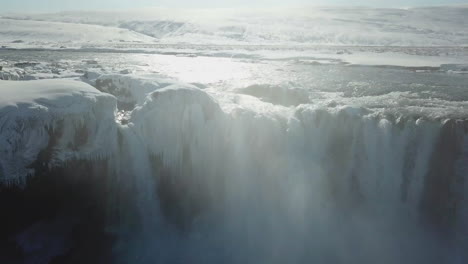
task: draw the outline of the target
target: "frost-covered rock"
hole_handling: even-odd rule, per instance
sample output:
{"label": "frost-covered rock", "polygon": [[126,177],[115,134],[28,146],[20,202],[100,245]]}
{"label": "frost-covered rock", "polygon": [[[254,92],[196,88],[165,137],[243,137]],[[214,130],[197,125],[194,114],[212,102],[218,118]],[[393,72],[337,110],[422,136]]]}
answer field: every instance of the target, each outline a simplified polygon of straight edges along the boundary
{"label": "frost-covered rock", "polygon": [[25,73],[24,70],[22,70],[15,68],[6,68],[1,71],[0,72],[0,80],[21,80],[25,77]]}
{"label": "frost-covered rock", "polygon": [[91,86],[81,82],[66,80],[41,80],[24,82],[8,81],[0,81],[0,138],[0,183],[22,183],[27,175],[35,173],[32,169],[28,168],[36,159],[39,153],[53,142],[53,155],[50,159],[50,165],[72,158],[94,158],[102,156],[109,152],[112,146],[109,142],[115,129],[114,116],[116,101],[114,97],[100,92]]}
{"label": "frost-covered rock", "polygon": [[[102,74],[102,73],[94,71],[90,71],[88,70],[84,72],[84,74],[81,79],[85,82],[90,84],[94,86],[96,82],[96,81]],[[82,70],[78,70],[77,74],[78,73],[82,73]]]}
{"label": "frost-covered rock", "polygon": [[[174,83],[174,81],[156,76],[148,76],[150,77],[132,75],[126,73],[125,75],[119,74],[111,74],[101,75],[95,79],[94,83],[96,88],[103,92],[109,93],[115,96],[119,103],[119,108],[130,110],[134,108],[135,105],[144,103],[146,96],[150,93]],[[92,74],[90,78],[96,78]]]}
{"label": "frost-covered rock", "polygon": [[[190,144],[195,143],[201,148],[205,148],[211,145],[207,140],[214,140],[214,138],[223,135],[223,125],[226,116],[217,103],[211,96],[202,90],[188,85],[173,84],[150,94],[143,105],[139,106],[133,111],[130,121],[135,130],[140,134],[142,138],[160,138],[163,140],[149,140],[146,142],[151,152],[162,155],[168,158],[173,157],[179,153],[184,144]],[[201,140],[194,140],[196,138]]]}

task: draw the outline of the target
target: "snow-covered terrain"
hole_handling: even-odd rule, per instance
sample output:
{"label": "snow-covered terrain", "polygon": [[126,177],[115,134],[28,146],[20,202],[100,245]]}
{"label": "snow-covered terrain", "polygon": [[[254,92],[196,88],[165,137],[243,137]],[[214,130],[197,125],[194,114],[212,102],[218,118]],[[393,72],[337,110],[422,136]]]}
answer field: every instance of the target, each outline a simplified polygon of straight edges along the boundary
{"label": "snow-covered terrain", "polygon": [[[1,147],[0,156],[0,182],[5,183],[11,183],[24,184],[25,178],[35,172],[28,168],[36,159],[40,151],[45,149],[50,143],[51,137],[55,130],[60,128],[64,134],[61,140],[54,145],[57,154],[54,162],[62,162],[68,159],[83,156],[88,158],[102,155],[107,152],[110,144],[106,144],[107,137],[112,130],[114,121],[114,111],[116,102],[113,96],[100,92],[91,86],[81,82],[66,80],[45,80],[26,82],[0,81],[0,143]],[[69,144],[75,145],[76,135],[80,129],[86,131],[89,141],[85,142],[87,146],[80,146],[80,152]]]}
{"label": "snow-covered terrain", "polygon": [[0,19],[0,31],[1,45],[36,48],[47,47],[61,48],[68,47],[81,47],[84,45],[92,43],[93,44],[105,45],[111,42],[151,42],[153,38],[135,32],[120,28],[106,27],[94,25],[90,25],[66,23],[54,22],[32,21],[4,19]]}
{"label": "snow-covered terrain", "polygon": [[107,25],[130,29],[156,38],[162,42],[176,43],[180,42],[198,44],[309,44],[348,45],[435,46],[468,45],[468,34],[465,30],[468,26],[468,6],[454,7],[413,8],[406,9],[346,8],[341,7],[327,8],[314,7],[281,9],[173,9],[156,8],[143,10],[108,12],[68,12],[39,15],[12,15],[7,17],[24,19]]}
{"label": "snow-covered terrain", "polygon": [[442,64],[457,64],[465,62],[468,58],[467,52],[464,46],[468,45],[468,7],[464,6],[417,8],[401,9],[355,8],[324,8],[316,7],[280,9],[175,9],[153,8],[138,10],[108,12],[104,11],[88,11],[30,15],[6,14],[0,19],[0,46],[7,48],[80,49],[106,51],[164,53],[210,54],[216,56],[261,56],[266,58],[289,57],[308,57],[356,64],[375,65],[419,66],[438,66]]}

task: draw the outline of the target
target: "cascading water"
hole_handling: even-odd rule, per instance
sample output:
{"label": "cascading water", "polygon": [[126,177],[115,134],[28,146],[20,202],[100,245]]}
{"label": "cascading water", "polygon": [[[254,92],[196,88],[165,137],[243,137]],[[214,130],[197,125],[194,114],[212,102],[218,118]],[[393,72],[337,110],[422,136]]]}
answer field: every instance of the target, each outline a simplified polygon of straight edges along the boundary
{"label": "cascading water", "polygon": [[[48,186],[56,182],[75,187],[75,178],[89,180],[94,189],[92,195],[86,199],[86,182],[75,192],[82,195],[68,199],[75,206],[80,206],[79,215],[64,204],[58,204],[60,215],[51,210],[57,220],[43,220],[38,228],[30,228],[15,238],[31,260],[43,259],[42,264],[70,249],[72,259],[90,250],[86,242],[77,242],[69,239],[71,233],[93,227],[104,242],[96,243],[107,251],[110,243],[112,257],[98,255],[115,263],[326,263],[463,263],[467,261],[468,204],[466,200],[468,167],[468,121],[452,119],[442,120],[424,116],[387,114],[360,107],[305,105],[286,107],[261,104],[255,110],[240,104],[222,104],[208,93],[192,86],[174,84],[152,92],[128,114],[124,124],[114,122],[115,98],[97,92],[85,85],[78,88],[89,93],[84,102],[94,107],[82,107],[88,119],[80,118],[80,112],[69,113],[58,122],[42,107],[28,111],[40,111],[50,123],[25,122],[32,127],[22,125],[12,118],[2,118],[6,133],[16,136],[4,139],[11,147],[3,160],[16,159],[26,164],[35,158],[35,168],[23,168],[20,172],[34,169],[47,180],[41,184]],[[57,221],[66,223],[63,232],[52,237],[45,256],[35,250],[38,234],[47,233]],[[88,207],[105,228],[83,220],[80,214],[87,214]],[[40,142],[29,144],[36,133],[18,133],[25,128],[43,133]],[[94,196],[105,201],[105,210],[94,204]],[[51,172],[49,167],[64,166],[64,171]],[[100,187],[93,184],[95,179],[104,186],[99,196]],[[70,247],[55,247],[64,240]],[[74,189],[60,190],[64,197]],[[55,124],[55,129],[46,130],[48,124]],[[41,187],[27,193],[41,192]],[[91,203],[82,206],[81,199]],[[107,236],[116,237],[108,243]]]}
{"label": "cascading water", "polygon": [[[466,259],[463,248],[466,244],[466,203],[461,196],[466,192],[466,122],[427,120],[423,118],[395,118],[373,114],[363,109],[347,108],[328,109],[299,106],[289,117],[273,113],[260,113],[240,108],[224,112],[211,97],[200,90],[191,88],[169,87],[152,93],[144,104],[132,112],[129,125],[121,128],[121,155],[119,173],[133,174],[135,202],[142,228],[141,236],[134,237],[133,258],[142,263],[164,262],[197,263],[215,262],[240,263],[460,263]],[[456,145],[457,151],[442,144]]]}
{"label": "cascading water", "polygon": [[[151,237],[159,235],[158,229],[161,225],[159,209],[159,205],[156,201],[154,189],[155,183],[150,162],[150,158],[144,142],[134,131],[130,126],[119,126],[119,144],[120,148],[117,154],[114,158],[115,162],[111,162],[109,166],[116,178],[114,184],[119,191],[120,199],[127,205],[122,208],[117,208],[120,221],[116,224],[119,235],[122,239],[119,242],[123,244],[118,247],[124,247],[130,254],[122,258],[128,261],[140,261],[153,251],[145,252],[147,247],[143,246],[148,242]],[[138,255],[136,256],[131,255],[133,248],[139,248]]]}

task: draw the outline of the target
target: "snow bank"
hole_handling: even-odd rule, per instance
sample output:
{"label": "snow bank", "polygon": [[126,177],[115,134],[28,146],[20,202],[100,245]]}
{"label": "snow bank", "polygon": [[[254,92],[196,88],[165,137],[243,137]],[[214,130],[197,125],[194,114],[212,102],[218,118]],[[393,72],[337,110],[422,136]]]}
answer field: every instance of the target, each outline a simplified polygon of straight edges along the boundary
{"label": "snow bank", "polygon": [[34,173],[29,167],[36,159],[39,153],[48,147],[53,147],[53,154],[50,160],[50,165],[72,158],[96,158],[104,155],[113,149],[110,141],[115,130],[114,114],[116,102],[115,97],[100,92],[94,88],[84,83],[70,80],[40,80],[36,81],[0,81],[0,138],[0,182],[22,183],[27,175]]}

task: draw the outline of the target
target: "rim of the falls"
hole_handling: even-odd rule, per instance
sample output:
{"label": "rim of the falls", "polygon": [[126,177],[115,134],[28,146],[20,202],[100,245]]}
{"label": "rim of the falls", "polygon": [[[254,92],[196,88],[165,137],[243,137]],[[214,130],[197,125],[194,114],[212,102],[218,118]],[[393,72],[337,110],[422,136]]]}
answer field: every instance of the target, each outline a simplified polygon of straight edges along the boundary
{"label": "rim of the falls", "polygon": [[[264,124],[271,123],[285,131],[292,131],[297,123],[316,122],[322,116],[353,119],[360,122],[366,119],[382,119],[398,126],[404,126],[407,122],[414,123],[418,126],[434,122],[440,126],[450,119],[466,120],[468,102],[453,102],[436,99],[426,100],[427,107],[416,106],[423,99],[415,98],[407,93],[392,93],[380,96],[351,98],[337,97],[335,93],[330,99],[324,99],[322,103],[301,105],[290,107],[264,102],[255,97],[241,94],[202,90],[194,86],[167,79],[143,80],[136,76],[104,75],[101,80],[127,80],[114,82],[121,85],[114,89],[105,91],[124,93],[128,98],[135,98],[135,109],[127,113],[126,123],[139,130],[148,121],[146,117],[154,109],[161,120],[181,111],[191,120],[189,127],[179,128],[173,127],[172,133],[176,133],[176,129],[193,129],[199,127],[210,118],[215,118],[211,130],[204,132],[219,136],[230,126],[230,122],[252,119],[259,128]],[[77,158],[90,159],[109,157],[115,150],[118,140],[119,125],[116,121],[116,97],[100,91],[84,82],[69,80],[40,80],[36,81],[0,81],[0,88],[3,96],[0,100],[0,139],[2,143],[0,174],[3,182],[24,182],[24,177],[34,172],[28,167],[49,143],[51,135],[59,133],[50,165]],[[163,152],[161,145],[152,152]],[[152,131],[148,131],[146,136],[151,137]],[[396,107],[388,109],[384,108],[392,105]],[[374,110],[365,106],[375,106]],[[141,85],[144,89],[136,89]],[[76,142],[81,140],[79,147]]]}
{"label": "rim of the falls", "polygon": [[[274,115],[288,118],[307,109],[321,109],[332,112],[343,111],[359,115],[395,119],[399,118],[436,120],[457,119],[468,120],[468,101],[458,98],[442,98],[434,95],[408,91],[397,91],[375,95],[349,96],[341,91],[332,92],[316,91],[293,87],[258,84],[232,90],[220,90],[209,87],[203,87],[203,92],[208,94],[220,107],[224,112],[229,113],[236,111],[252,111],[264,116]],[[140,108],[150,98],[150,94],[161,89],[172,86],[192,88],[198,89],[197,84],[188,84],[156,74],[104,74],[92,73],[90,78],[83,79],[95,86],[101,91],[114,94],[123,110],[130,111],[135,108]],[[263,99],[270,97],[274,92],[284,100],[294,102],[299,97],[303,98],[296,103],[284,104]]]}

